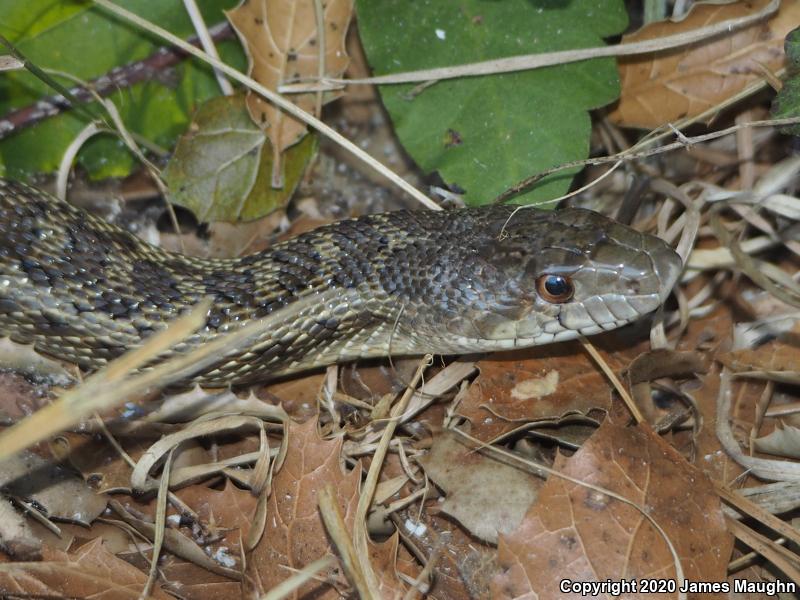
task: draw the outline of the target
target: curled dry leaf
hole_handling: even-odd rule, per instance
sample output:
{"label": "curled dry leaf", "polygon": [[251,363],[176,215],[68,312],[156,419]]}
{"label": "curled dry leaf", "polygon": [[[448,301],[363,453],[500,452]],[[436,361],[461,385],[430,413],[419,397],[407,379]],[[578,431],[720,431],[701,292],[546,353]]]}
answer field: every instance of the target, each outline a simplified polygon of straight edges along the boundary
{"label": "curled dry leaf", "polygon": [[[352,14],[353,0],[329,0],[322,2],[324,27],[322,35],[316,29],[315,0],[245,0],[239,7],[225,13],[240,37],[247,53],[249,62],[248,75],[271,90],[276,90],[281,83],[302,78],[319,77],[321,69],[326,76],[339,77],[349,64],[345,48],[345,36]],[[273,187],[282,187],[281,153],[304,137],[307,126],[251,91],[247,98],[247,106],[253,120],[265,131],[271,143],[274,156],[273,165]],[[313,114],[317,112],[317,93],[306,93],[292,96],[292,100],[301,108]],[[335,100],[336,94],[324,94],[323,102]],[[324,52],[319,51],[324,40]]]}
{"label": "curled dry leaf", "polygon": [[[359,468],[346,474],[342,466],[341,451],[342,439],[325,440],[320,437],[315,418],[301,425],[290,422],[287,427],[288,451],[280,471],[274,476],[271,495],[268,500],[265,530],[259,542],[247,559],[248,575],[260,595],[292,575],[294,569],[300,569],[318,559],[333,554],[318,508],[317,493],[330,484],[336,491],[336,497],[347,527],[351,529],[358,500]],[[321,599],[341,597],[331,583],[346,584],[340,569],[327,573],[329,583],[313,580],[293,592],[292,598],[312,596]]]}
{"label": "curled dry leaf", "polygon": [[[406,591],[406,587],[397,575],[399,542],[399,535],[395,533],[382,543],[369,543],[370,562],[378,578],[378,588],[381,598],[403,598]],[[414,578],[418,575],[417,568],[414,572],[404,573],[408,576]]]}
{"label": "curled dry leaf", "polygon": [[780,422],[769,435],[753,439],[753,446],[757,451],[777,456],[800,459],[800,429],[791,425]]}
{"label": "curled dry leaf", "polygon": [[634,384],[651,381],[662,377],[679,378],[690,377],[697,373],[707,373],[709,368],[709,358],[696,351],[677,351],[669,349],[656,349],[642,354],[632,361],[628,368],[628,378],[630,383]]}
{"label": "curled dry leaf", "polygon": [[[800,20],[800,2],[782,2],[779,12],[769,19],[755,25],[693,45],[665,51],[619,58],[622,89],[620,101],[609,116],[616,123],[628,127],[654,128],[684,117],[695,116],[733,96],[748,86],[764,78],[764,69],[777,72],[784,64],[783,40],[786,35]],[[745,16],[765,7],[769,0],[758,0],[754,2],[717,3],[697,4],[681,22],[667,21],[652,23],[623,38],[624,43],[654,39],[695,29],[726,20]]]}
{"label": "curled dry leaf", "polygon": [[[551,475],[541,491],[537,502],[514,533],[501,536],[498,549],[501,572],[494,580],[493,597],[550,599],[565,597],[559,588],[561,580],[590,581],[677,577],[673,557],[663,537],[639,510],[600,491]],[[648,427],[619,427],[607,420],[572,458],[556,460],[556,468],[564,474],[615,493],[631,501],[654,519],[664,531],[676,550],[686,578],[695,581],[724,581],[733,540],[727,532],[718,497],[709,481]],[[647,594],[648,598],[675,598],[674,594]]]}
{"label": "curled dry leaf", "polygon": [[497,542],[498,533],[509,534],[515,530],[530,506],[535,501],[537,492],[543,482],[518,469],[504,464],[460,444],[453,433],[444,432],[435,439],[428,455],[419,460],[428,476],[447,493],[447,498],[439,509],[455,518],[479,539],[493,543]]}
{"label": "curled dry leaf", "polygon": [[[102,543],[101,538],[96,538],[73,552],[50,551],[44,555],[42,562],[21,562],[0,564],[0,597],[101,598],[138,600],[147,579],[146,574],[109,552]],[[156,586],[148,597],[157,600],[168,600],[172,598]]]}

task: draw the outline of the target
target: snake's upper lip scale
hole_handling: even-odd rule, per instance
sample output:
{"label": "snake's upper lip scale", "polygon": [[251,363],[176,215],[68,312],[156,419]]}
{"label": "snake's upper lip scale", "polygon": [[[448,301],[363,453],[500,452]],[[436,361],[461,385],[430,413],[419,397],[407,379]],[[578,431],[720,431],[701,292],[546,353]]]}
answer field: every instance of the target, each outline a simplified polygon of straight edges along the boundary
{"label": "snake's upper lip scale", "polygon": [[661,285],[661,302],[665,301],[678,279],[683,269],[683,263],[681,257],[668,245],[658,238],[652,238],[652,246],[649,250],[649,255],[653,262],[654,269]]}

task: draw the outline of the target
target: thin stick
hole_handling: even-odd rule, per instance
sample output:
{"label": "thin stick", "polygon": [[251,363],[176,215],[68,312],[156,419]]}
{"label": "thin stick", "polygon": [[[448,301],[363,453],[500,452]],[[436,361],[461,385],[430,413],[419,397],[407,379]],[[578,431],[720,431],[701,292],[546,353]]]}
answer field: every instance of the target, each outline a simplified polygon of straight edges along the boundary
{"label": "thin stick", "polygon": [[764,120],[738,124],[725,129],[698,136],[688,137],[677,131],[678,141],[654,148],[648,148],[656,141],[669,134],[669,131],[644,138],[632,147],[613,155],[585,159],[567,162],[545,170],[526,178],[515,184],[495,198],[493,202],[501,202],[514,195],[526,189],[551,174],[578,167],[603,165],[602,164],[627,162],[681,149],[690,149],[692,145],[720,138],[729,135],[747,127],[771,127],[789,125],[800,123],[800,116],[791,118]]}
{"label": "thin stick", "polygon": [[633,415],[637,423],[641,423],[646,422],[638,407],[628,392],[607,363],[596,349],[585,337],[581,336],[580,340],[583,346],[611,382],[626,404]]}
{"label": "thin stick", "polygon": [[327,556],[310,563],[298,571],[290,577],[282,581],[259,599],[262,600],[280,600],[288,596],[306,582],[314,578],[316,574],[333,564],[333,557]]}
{"label": "thin stick", "polygon": [[[220,58],[213,41],[208,28],[198,7],[195,0],[183,0],[184,6],[189,15],[198,38],[204,50],[216,59],[220,61]],[[234,92],[232,85],[226,78],[222,72],[215,68],[214,73],[222,93],[227,96],[232,95]]]}
{"label": "thin stick", "polygon": [[678,34],[632,43],[583,49],[516,56],[461,65],[357,79],[323,78],[320,85],[312,87],[305,83],[302,87],[285,85],[278,89],[283,93],[315,91],[319,89],[326,90],[348,84],[395,84],[421,82],[504,73],[527,70],[603,57],[625,56],[651,53],[689,45],[750,26],[762,20],[779,9],[780,0],[772,0],[766,7],[759,11],[746,16],[724,21]]}

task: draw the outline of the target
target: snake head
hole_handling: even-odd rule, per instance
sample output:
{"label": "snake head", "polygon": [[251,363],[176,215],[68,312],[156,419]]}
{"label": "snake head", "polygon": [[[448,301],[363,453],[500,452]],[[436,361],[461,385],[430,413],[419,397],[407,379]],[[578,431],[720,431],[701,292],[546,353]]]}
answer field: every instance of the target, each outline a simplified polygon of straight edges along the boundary
{"label": "snake head", "polygon": [[[476,249],[484,265],[472,283],[483,290],[481,311],[472,311],[471,324],[493,349],[530,346],[575,338],[617,328],[636,320],[659,307],[670,293],[682,269],[682,262],[678,254],[660,238],[640,232],[610,220],[597,213],[581,209],[569,209],[556,212],[519,211],[509,219],[507,213],[499,235],[494,235],[482,241]],[[470,338],[462,321],[458,327]]]}

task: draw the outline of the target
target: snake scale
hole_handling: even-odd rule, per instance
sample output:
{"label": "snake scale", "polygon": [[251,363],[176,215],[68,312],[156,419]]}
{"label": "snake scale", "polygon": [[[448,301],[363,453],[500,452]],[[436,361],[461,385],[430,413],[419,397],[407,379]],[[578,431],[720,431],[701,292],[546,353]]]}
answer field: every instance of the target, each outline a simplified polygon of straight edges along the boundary
{"label": "snake scale", "polygon": [[[277,325],[243,350],[222,357],[193,380],[211,386],[250,382],[364,357],[429,353],[450,354],[516,348],[565,340],[619,327],[657,308],[673,286],[682,267],[679,256],[659,238],[636,231],[588,210],[575,209],[547,212],[525,209],[512,216],[513,207],[499,206],[440,211],[399,211],[341,221],[303,234],[260,253],[233,259],[196,258],[168,252],[143,242],[126,231],[27,185],[0,179],[0,334],[91,371],[103,367],[206,296],[214,299],[203,328],[158,359],[166,359],[268,315],[278,316]],[[283,310],[301,298],[310,306],[301,312]]]}

